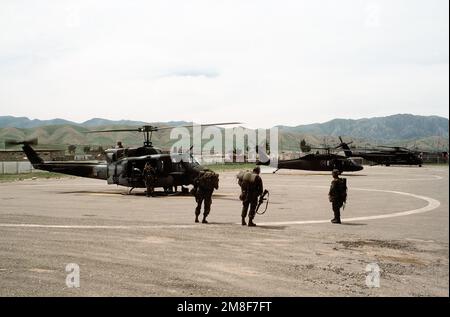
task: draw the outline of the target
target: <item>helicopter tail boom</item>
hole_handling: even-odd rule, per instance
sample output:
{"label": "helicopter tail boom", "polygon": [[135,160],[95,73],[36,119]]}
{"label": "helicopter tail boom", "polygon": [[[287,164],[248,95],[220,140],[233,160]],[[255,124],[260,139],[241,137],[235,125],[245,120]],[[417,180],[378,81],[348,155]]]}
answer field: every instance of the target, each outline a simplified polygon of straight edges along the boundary
{"label": "helicopter tail boom", "polygon": [[266,166],[270,165],[271,161],[270,159],[264,151],[261,151],[257,154],[259,154],[259,158],[256,163],[258,165],[266,165]]}
{"label": "helicopter tail boom", "polygon": [[39,165],[44,163],[43,159],[40,157],[39,156],[35,150],[28,144],[24,144],[22,148],[24,152],[28,159],[35,168]]}

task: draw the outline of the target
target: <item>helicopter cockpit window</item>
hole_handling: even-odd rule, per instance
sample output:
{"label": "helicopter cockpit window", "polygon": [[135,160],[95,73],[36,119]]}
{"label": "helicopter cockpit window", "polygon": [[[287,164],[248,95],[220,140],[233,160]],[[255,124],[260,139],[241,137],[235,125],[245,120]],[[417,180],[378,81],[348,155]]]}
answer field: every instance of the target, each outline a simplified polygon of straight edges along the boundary
{"label": "helicopter cockpit window", "polygon": [[194,157],[192,155],[191,159],[191,163],[195,165],[200,165],[199,161]]}
{"label": "helicopter cockpit window", "polygon": [[115,154],[113,153],[107,153],[106,155],[106,159],[108,163],[113,162],[115,159]]}
{"label": "helicopter cockpit window", "polygon": [[188,154],[173,154],[175,155],[171,155],[171,157],[170,161],[177,164],[181,162],[188,163],[194,166],[196,166],[200,165],[199,161],[194,157]]}

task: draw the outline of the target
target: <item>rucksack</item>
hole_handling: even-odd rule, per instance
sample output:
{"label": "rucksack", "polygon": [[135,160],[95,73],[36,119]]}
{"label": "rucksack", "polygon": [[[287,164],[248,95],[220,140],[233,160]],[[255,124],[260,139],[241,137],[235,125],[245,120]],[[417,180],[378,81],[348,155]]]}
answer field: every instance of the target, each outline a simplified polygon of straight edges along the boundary
{"label": "rucksack", "polygon": [[219,175],[212,171],[206,171],[200,175],[198,179],[198,184],[202,187],[211,190],[217,187],[218,187],[219,179]]}
{"label": "rucksack", "polygon": [[257,175],[247,170],[248,171],[240,171],[237,175],[238,183],[243,190],[247,189],[253,182],[254,184]]}
{"label": "rucksack", "polygon": [[340,200],[344,202],[346,202],[347,196],[347,182],[346,178],[339,178],[337,182],[336,188],[336,192],[339,199]]}

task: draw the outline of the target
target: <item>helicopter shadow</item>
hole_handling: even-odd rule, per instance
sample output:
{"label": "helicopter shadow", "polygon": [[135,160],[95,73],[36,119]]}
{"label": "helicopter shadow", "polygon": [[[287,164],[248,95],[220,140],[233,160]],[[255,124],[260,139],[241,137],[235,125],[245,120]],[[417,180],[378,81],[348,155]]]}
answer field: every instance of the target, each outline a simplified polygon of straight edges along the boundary
{"label": "helicopter shadow", "polygon": [[121,192],[103,191],[99,191],[81,190],[78,190],[74,191],[61,191],[57,193],[60,194],[89,194],[106,195],[120,195],[124,194]]}
{"label": "helicopter shadow", "polygon": [[[77,190],[73,191],[61,191],[57,193],[62,194],[77,194],[100,195],[113,195],[130,196],[147,197],[146,193],[144,192],[132,192],[132,193],[121,191],[106,191],[86,190]],[[175,193],[155,192],[153,196],[149,196],[148,198],[169,197],[192,197],[192,195],[188,193],[180,193],[182,192]]]}
{"label": "helicopter shadow", "polygon": [[348,177],[366,177],[369,175],[365,174],[342,174],[339,176]]}

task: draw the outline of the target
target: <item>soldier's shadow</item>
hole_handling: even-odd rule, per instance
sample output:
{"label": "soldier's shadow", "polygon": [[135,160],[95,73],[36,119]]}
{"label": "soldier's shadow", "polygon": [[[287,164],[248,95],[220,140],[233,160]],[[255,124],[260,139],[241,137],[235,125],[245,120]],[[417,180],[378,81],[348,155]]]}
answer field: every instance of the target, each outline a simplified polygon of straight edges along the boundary
{"label": "soldier's shadow", "polygon": [[356,223],[346,222],[342,222],[341,225],[352,226],[365,226],[368,224],[364,223]]}
{"label": "soldier's shadow", "polygon": [[[239,226],[247,228],[249,226],[242,226],[241,224],[233,222],[216,222],[208,221],[208,224],[206,225],[213,225],[232,226]],[[266,229],[279,230],[283,230],[287,227],[285,226],[274,226],[258,225],[250,228],[261,229]]]}
{"label": "soldier's shadow", "polygon": [[259,225],[258,227],[258,224],[255,228],[267,229],[272,230],[282,230],[286,229],[287,226],[275,226],[263,225]]}

